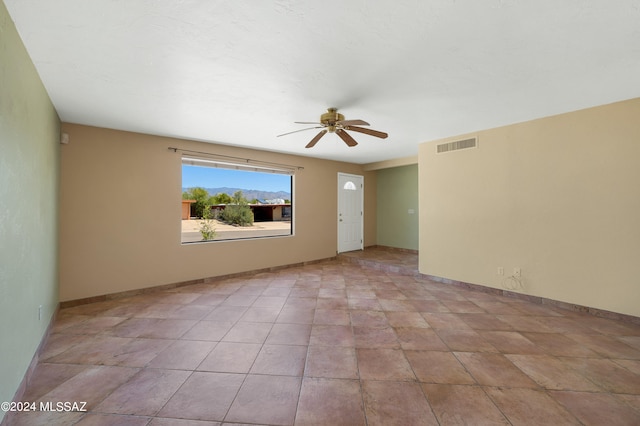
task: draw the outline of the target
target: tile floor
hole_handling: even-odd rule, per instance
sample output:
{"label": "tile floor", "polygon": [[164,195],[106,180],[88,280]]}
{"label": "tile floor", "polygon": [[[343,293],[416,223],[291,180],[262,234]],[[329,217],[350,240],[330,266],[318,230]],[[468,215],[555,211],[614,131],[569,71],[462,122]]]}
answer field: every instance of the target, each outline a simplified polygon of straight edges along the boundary
{"label": "tile floor", "polygon": [[[380,261],[383,266],[357,264],[344,255],[330,262],[204,284],[61,310],[23,400],[32,402],[85,401],[88,412],[28,412],[4,419],[10,425],[242,425],[447,425],[452,424],[609,425],[640,425],[640,326],[447,285],[396,272],[394,268],[416,268],[417,255],[371,250],[367,261]],[[367,259],[367,251],[351,254],[360,260]]]}

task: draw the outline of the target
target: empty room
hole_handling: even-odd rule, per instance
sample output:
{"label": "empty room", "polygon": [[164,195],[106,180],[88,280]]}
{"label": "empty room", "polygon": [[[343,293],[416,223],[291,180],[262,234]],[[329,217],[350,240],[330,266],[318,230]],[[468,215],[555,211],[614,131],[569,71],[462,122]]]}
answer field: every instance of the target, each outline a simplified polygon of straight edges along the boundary
{"label": "empty room", "polygon": [[4,0],[0,1],[0,421],[1,425],[386,425],[519,424],[640,425],[640,191],[640,6],[635,2],[417,1],[163,1]]}

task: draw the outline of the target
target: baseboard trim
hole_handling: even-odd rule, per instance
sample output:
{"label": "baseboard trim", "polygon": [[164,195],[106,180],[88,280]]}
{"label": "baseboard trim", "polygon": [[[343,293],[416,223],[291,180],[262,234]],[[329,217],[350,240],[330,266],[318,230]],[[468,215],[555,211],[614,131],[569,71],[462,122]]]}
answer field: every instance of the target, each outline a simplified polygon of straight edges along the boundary
{"label": "baseboard trim", "polygon": [[401,252],[415,254],[419,254],[419,250],[403,248],[395,247],[380,245],[375,245],[371,246],[365,247],[365,251],[367,248],[371,248],[384,249],[382,250]]}
{"label": "baseboard trim", "polygon": [[506,296],[533,303],[552,306],[571,311],[585,313],[598,317],[636,324],[640,326],[640,317],[605,310],[556,300],[543,297],[530,295],[486,286],[478,284],[474,284],[431,275],[419,273],[421,277],[440,283],[490,294]]}
{"label": "baseboard trim", "polygon": [[[374,269],[382,269],[388,272],[410,275],[431,280],[436,282],[491,294],[506,296],[538,304],[546,304],[570,311],[586,313],[599,317],[633,323],[640,325],[640,317],[600,309],[511,291],[496,288],[483,285],[464,282],[422,273],[404,268],[385,265],[378,266],[376,261],[356,259],[349,259],[349,261]],[[210,283],[227,279],[277,271],[302,266],[324,263],[337,260],[338,256],[321,259],[247,271],[224,275],[197,279],[150,287],[146,288],[113,293],[97,296],[60,302],[59,309],[103,301],[111,300],[186,286],[195,284]],[[365,248],[372,248],[416,254],[419,254],[418,250],[400,248],[378,245],[374,245]]]}
{"label": "baseboard trim", "polygon": [[[16,402],[22,401],[27,388],[35,372],[35,370],[40,360],[40,356],[48,341],[57,317],[61,305],[58,304],[53,314],[36,350],[26,371],[11,401]],[[0,426],[7,426],[11,424],[11,419],[15,412],[9,411],[8,410],[0,423]]]}
{"label": "baseboard trim", "polygon": [[161,285],[138,289],[124,291],[85,298],[71,300],[60,302],[60,309],[68,308],[93,303],[107,301],[144,294],[188,286],[196,284],[211,283],[227,279],[247,276],[262,273],[273,272],[298,267],[335,261],[337,256],[332,257],[278,266],[259,269],[223,275],[196,279]]}
{"label": "baseboard trim", "polygon": [[[469,283],[427,274],[423,274],[412,268],[403,266],[398,266],[366,258],[342,256],[341,258],[352,263],[358,264],[364,267],[403,275],[407,275],[457,287],[481,292],[491,294],[510,297],[538,304],[542,304],[552,306],[571,311],[585,313],[598,317],[620,321],[640,325],[640,317],[615,312],[556,300],[539,296],[535,296],[487,286],[485,285]],[[386,246],[375,245],[368,248],[390,251],[403,252],[415,254],[419,254],[419,252],[414,250],[390,247]]]}

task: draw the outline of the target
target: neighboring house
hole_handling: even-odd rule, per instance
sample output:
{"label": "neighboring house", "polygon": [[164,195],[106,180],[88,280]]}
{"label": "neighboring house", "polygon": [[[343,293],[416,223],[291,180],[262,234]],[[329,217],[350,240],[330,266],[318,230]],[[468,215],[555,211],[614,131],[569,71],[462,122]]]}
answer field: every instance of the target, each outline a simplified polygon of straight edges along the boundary
{"label": "neighboring house", "polygon": [[291,220],[291,204],[250,204],[250,207],[254,214],[254,222],[274,221]]}
{"label": "neighboring house", "polygon": [[[259,222],[291,220],[292,214],[291,204],[249,204],[249,206],[254,215],[254,222]],[[220,211],[224,210],[226,206],[225,203],[211,206],[212,210]],[[184,206],[184,199],[183,204]]]}
{"label": "neighboring house", "polygon": [[191,204],[195,203],[197,201],[195,200],[188,200],[182,199],[181,206],[181,219],[184,220],[189,220],[191,216]]}

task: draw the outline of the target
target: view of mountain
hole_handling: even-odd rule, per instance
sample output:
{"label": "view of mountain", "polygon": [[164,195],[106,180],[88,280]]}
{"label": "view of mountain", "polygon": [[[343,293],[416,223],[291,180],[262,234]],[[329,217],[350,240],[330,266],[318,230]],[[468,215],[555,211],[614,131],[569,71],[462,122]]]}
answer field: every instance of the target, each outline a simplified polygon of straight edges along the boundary
{"label": "view of mountain", "polygon": [[[215,195],[221,193],[225,193],[231,196],[237,191],[242,191],[245,198],[249,200],[256,199],[262,200],[279,199],[291,200],[291,193],[284,191],[279,191],[275,192],[271,191],[266,191],[247,189],[223,187],[217,188],[203,188],[211,195]],[[183,192],[191,188],[182,188]]]}

